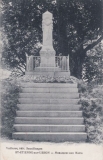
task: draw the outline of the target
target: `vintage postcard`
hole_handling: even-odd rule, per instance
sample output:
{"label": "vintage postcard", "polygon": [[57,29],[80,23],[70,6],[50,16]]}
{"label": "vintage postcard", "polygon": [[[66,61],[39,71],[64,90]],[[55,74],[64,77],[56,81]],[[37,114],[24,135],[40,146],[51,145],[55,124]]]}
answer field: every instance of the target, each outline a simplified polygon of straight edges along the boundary
{"label": "vintage postcard", "polygon": [[76,0],[2,0],[0,3],[1,16],[0,14],[0,136],[0,156],[1,160],[16,160],[20,159],[31,160],[38,159],[36,160],[46,159],[50,160],[54,159],[61,160],[66,160],[70,159],[75,160],[103,160],[103,41],[102,10],[103,2],[100,0],[90,0],[86,1]]}

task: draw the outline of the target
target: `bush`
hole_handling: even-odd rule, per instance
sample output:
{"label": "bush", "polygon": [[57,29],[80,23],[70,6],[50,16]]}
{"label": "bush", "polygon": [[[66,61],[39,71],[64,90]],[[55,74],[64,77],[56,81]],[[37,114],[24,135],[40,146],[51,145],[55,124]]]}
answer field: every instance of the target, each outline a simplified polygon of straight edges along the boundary
{"label": "bush", "polygon": [[103,83],[103,45],[101,41],[100,43],[95,46],[95,47],[90,50],[87,51],[87,55],[85,59],[85,61],[83,65],[83,77],[82,77],[86,82],[91,83],[91,82],[94,83],[102,85]]}
{"label": "bush", "polygon": [[103,102],[103,94],[102,90],[103,86],[97,86],[91,83],[89,84],[83,83],[85,82],[80,82],[78,86],[79,86],[79,90],[81,97],[80,103],[82,104],[82,108],[85,121],[86,129],[88,136],[88,141],[90,142],[97,143],[101,143],[103,140],[102,127],[103,129],[103,119],[102,114],[103,116],[103,110],[102,106]]}
{"label": "bush", "polygon": [[1,111],[2,115],[1,120],[1,126],[2,124],[1,131],[1,135],[10,138],[12,137],[12,132],[14,131],[13,127],[14,121],[14,117],[15,119],[16,114],[18,99],[20,88],[15,80],[11,80],[11,81],[8,79],[4,80],[3,80],[2,84],[2,88],[1,103],[2,104]]}

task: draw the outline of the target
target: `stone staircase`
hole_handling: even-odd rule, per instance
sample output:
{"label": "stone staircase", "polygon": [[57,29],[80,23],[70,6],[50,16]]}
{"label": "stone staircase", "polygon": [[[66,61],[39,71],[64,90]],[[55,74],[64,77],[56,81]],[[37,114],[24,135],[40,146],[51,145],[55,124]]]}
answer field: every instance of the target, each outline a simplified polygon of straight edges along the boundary
{"label": "stone staircase", "polygon": [[49,141],[56,142],[75,141],[86,141],[87,135],[85,132],[85,128],[84,121],[82,114],[82,111],[80,110],[81,106],[82,105],[78,104],[79,99],[79,95],[78,91],[77,84],[57,83],[33,83],[27,82],[21,84],[22,88],[22,93],[20,93],[19,103],[18,106],[17,115],[15,119],[15,123],[14,125],[15,131],[12,136],[13,136],[13,139],[25,140],[38,141]]}

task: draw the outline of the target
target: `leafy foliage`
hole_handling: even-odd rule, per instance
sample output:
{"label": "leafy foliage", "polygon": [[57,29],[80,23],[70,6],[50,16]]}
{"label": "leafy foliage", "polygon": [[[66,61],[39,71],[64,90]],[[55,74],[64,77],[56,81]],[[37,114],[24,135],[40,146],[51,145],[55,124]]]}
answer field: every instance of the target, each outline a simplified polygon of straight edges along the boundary
{"label": "leafy foliage", "polygon": [[12,80],[13,81],[4,80],[2,83],[2,93],[1,100],[2,100],[1,102],[2,106],[1,111],[2,115],[1,120],[1,126],[2,124],[1,132],[2,136],[6,136],[10,138],[12,137],[13,127],[14,119],[16,115],[16,114],[18,99],[20,88],[17,84],[16,81]]}
{"label": "leafy foliage", "polygon": [[7,64],[13,69],[18,69],[18,71],[23,72],[22,74],[24,73],[26,64],[26,58],[25,54],[27,53],[29,55],[38,55],[41,45],[40,43],[42,38],[42,28],[41,30],[42,22],[42,14],[47,3],[46,2],[38,1],[26,0],[28,1],[23,0],[13,1],[7,0],[3,0],[3,25],[5,29],[5,31],[7,35],[8,42],[8,46],[5,46],[4,53],[3,51],[3,56],[5,59],[6,64]]}
{"label": "leafy foliage", "polygon": [[87,56],[88,55],[85,59],[85,62],[83,68],[84,68],[84,72],[83,79],[88,82],[90,82],[88,83],[93,82],[98,84],[102,84],[103,82],[103,48],[102,50],[103,44],[100,43],[92,49],[87,52]]}
{"label": "leafy foliage", "polygon": [[103,142],[103,136],[102,132],[103,124],[103,106],[102,108],[103,102],[103,91],[102,93],[103,86],[97,86],[93,84],[89,85],[85,85],[87,84],[83,82],[80,82],[79,87],[79,91],[81,94],[81,100],[80,102],[82,105],[83,114],[85,119],[86,130],[88,135],[88,141],[91,142],[95,143],[99,143]]}
{"label": "leafy foliage", "polygon": [[101,41],[103,37],[102,36],[102,1],[92,0],[83,1],[79,0],[80,1],[72,0],[66,0],[60,1],[62,0],[57,0],[58,11],[59,21],[58,25],[59,37],[59,50],[65,55],[70,55],[70,65],[71,75],[76,76],[74,77],[81,78],[82,76],[82,71],[84,62],[86,55],[87,57],[86,52],[92,48]]}

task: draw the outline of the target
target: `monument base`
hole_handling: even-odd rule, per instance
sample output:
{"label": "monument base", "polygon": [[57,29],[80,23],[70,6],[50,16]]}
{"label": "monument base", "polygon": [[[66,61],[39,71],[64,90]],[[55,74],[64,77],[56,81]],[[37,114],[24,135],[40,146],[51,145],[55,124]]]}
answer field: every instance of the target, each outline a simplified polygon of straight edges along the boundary
{"label": "monument base", "polygon": [[58,67],[37,67],[36,69],[35,67],[35,72],[45,72],[46,71],[47,72],[51,72],[60,71],[62,70]]}
{"label": "monument base", "polygon": [[[36,77],[40,76],[43,77],[49,76],[55,78],[59,77],[63,78],[61,77],[69,78],[70,76],[70,72],[66,71],[68,72],[64,71],[60,72],[62,71],[53,71],[53,67],[51,71],[50,70],[46,71],[47,70],[43,71],[41,71],[37,72],[39,71],[31,72],[29,71],[28,73],[26,70],[25,74],[27,75],[31,75],[32,77],[32,75]],[[43,67],[42,69],[44,69]]]}
{"label": "monument base", "polygon": [[49,72],[51,71],[47,72],[46,71],[42,72],[35,72],[31,71],[33,72],[27,72],[27,70],[25,74],[22,78],[21,77],[22,81],[27,82],[42,83],[74,83],[75,81],[75,79],[70,76],[70,72],[65,72],[55,71],[55,72],[53,71]]}

